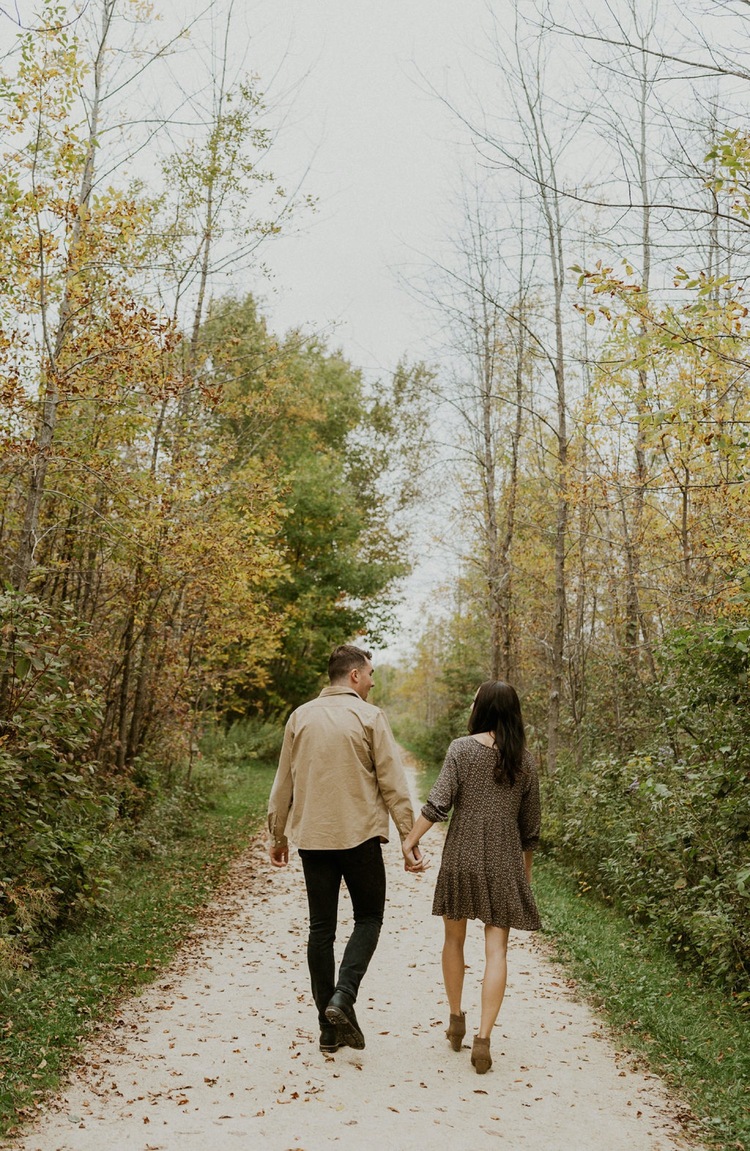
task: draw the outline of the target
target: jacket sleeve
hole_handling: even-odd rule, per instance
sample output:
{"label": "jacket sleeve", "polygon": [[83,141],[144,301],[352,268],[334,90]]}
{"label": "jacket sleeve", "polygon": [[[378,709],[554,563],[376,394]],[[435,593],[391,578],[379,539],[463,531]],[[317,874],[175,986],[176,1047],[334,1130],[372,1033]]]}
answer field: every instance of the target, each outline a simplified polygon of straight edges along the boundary
{"label": "jacket sleeve", "polygon": [[540,793],[538,773],[530,755],[524,764],[525,770],[524,788],[522,796],[518,820],[522,851],[534,851],[539,845],[541,822],[541,810]]}
{"label": "jacket sleeve", "polygon": [[380,710],[372,727],[372,747],[373,763],[379,789],[399,834],[402,840],[411,831],[414,821],[414,808],[406,775],[402,760],[385,713]]}
{"label": "jacket sleeve", "polygon": [[451,744],[448,750],[439,776],[432,788],[421,812],[425,819],[432,823],[445,821],[455,803],[459,782],[457,760]]}
{"label": "jacket sleeve", "polygon": [[287,723],[278,766],[269,797],[268,814],[268,827],[275,846],[287,846],[287,839],[285,829],[293,798],[293,783],[291,769],[291,752],[294,735],[292,715]]}

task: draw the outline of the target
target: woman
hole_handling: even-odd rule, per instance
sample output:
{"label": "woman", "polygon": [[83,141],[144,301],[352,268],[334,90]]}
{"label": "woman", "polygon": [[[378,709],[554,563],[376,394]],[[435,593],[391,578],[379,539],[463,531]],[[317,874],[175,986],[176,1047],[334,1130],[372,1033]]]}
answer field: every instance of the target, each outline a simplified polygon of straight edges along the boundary
{"label": "woman", "polygon": [[506,984],[506,955],[509,929],[537,930],[541,923],[530,885],[533,849],[538,845],[540,825],[539,783],[533,761],[525,746],[525,735],[519,699],[513,686],[499,680],[482,683],[475,696],[468,724],[469,735],[451,742],[440,774],[411,832],[402,843],[407,869],[421,870],[422,862],[415,850],[421,838],[435,822],[446,820],[452,807],[453,815],[447,834],[432,908],[433,914],[444,916],[445,938],[442,955],[443,974],[450,1011],[450,1022],[446,1034],[454,1051],[460,1051],[467,1026],[461,1004],[464,975],[464,947],[467,919],[481,919],[485,925],[485,972],[482,986],[480,1026],[473,1043],[471,1061],[479,1075],[491,1067],[490,1035],[502,1003]]}

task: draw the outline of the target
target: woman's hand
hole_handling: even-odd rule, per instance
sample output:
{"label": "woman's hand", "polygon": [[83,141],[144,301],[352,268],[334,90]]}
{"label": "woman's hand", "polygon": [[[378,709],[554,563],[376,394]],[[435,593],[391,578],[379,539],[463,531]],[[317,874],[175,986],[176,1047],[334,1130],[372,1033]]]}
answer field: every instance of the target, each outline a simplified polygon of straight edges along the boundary
{"label": "woman's hand", "polygon": [[405,870],[415,872],[425,871],[429,865],[419,846],[420,838],[434,825],[421,814],[415,820],[414,825],[402,841],[402,848]]}
{"label": "woman's hand", "polygon": [[426,870],[429,865],[427,860],[420,848],[418,843],[409,846],[408,841],[402,842],[402,850],[404,857],[404,867],[407,872],[420,872]]}

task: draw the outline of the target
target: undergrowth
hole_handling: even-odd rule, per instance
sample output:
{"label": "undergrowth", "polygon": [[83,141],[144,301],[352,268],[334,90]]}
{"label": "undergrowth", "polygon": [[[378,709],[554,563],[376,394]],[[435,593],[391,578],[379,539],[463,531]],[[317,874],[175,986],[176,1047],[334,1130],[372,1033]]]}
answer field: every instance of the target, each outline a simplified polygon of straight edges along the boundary
{"label": "undergrowth", "polygon": [[[34,1114],[46,1094],[57,1085],[91,1028],[120,996],[154,979],[175,954],[230,863],[262,824],[275,764],[248,753],[249,733],[236,732],[211,737],[210,752],[195,770],[190,797],[176,789],[161,802],[140,825],[131,845],[126,867],[109,888],[103,906],[35,952],[25,965],[0,968],[0,1137]],[[261,742],[265,748],[271,739],[268,731]]]}
{"label": "undergrowth", "polygon": [[688,1104],[699,1122],[702,1138],[727,1151],[746,1151],[750,1146],[750,1016],[745,999],[703,984],[699,972],[691,971],[644,929],[639,929],[615,909],[603,903],[561,865],[542,857],[534,863],[534,887],[547,935],[554,940],[559,957],[626,1046],[644,1057],[654,1071],[666,1078],[677,1094]]}

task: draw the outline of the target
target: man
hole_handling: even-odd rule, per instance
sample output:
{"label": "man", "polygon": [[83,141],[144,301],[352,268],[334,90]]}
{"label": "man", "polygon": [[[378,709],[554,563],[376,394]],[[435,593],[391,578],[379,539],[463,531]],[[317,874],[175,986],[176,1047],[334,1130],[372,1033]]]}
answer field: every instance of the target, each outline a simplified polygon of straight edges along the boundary
{"label": "man", "polygon": [[[287,832],[300,851],[311,918],[307,954],[313,994],[321,1029],[320,1050],[331,1053],[343,1045],[364,1049],[365,1041],[354,1010],[359,987],[377,945],[384,914],[386,883],[381,844],[388,841],[389,812],[403,841],[413,826],[414,812],[404,769],[385,714],[366,700],[374,681],[371,653],[349,644],[337,647],[329,657],[329,683],[315,699],[294,710],[287,723],[279,765],[269,798],[270,859],[279,868],[289,863]],[[342,877],[353,903],[354,925],[336,980],[334,953],[339,893]],[[422,862],[417,848],[407,870],[420,870]]]}

